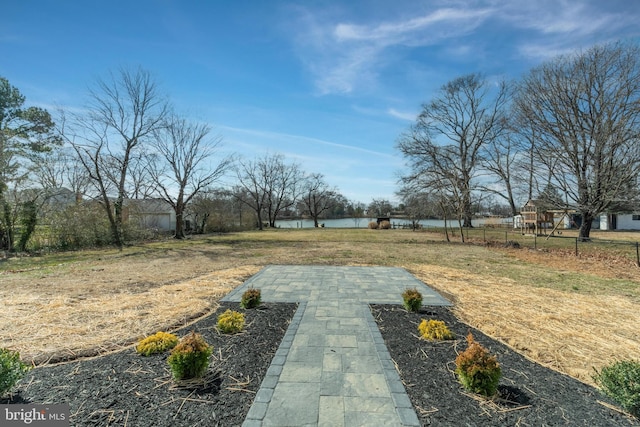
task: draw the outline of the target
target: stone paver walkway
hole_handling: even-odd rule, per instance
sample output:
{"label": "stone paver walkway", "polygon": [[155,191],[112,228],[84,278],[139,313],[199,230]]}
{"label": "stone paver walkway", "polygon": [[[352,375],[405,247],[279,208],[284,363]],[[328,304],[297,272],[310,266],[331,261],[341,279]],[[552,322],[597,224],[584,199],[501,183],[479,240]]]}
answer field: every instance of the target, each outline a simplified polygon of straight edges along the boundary
{"label": "stone paver walkway", "polygon": [[419,426],[418,420],[367,304],[402,304],[402,291],[415,287],[423,294],[423,305],[451,305],[448,301],[403,269],[387,267],[281,266],[268,266],[225,297],[225,301],[240,301],[241,294],[249,287],[260,288],[263,302],[296,302],[300,304],[264,378],[243,426]]}

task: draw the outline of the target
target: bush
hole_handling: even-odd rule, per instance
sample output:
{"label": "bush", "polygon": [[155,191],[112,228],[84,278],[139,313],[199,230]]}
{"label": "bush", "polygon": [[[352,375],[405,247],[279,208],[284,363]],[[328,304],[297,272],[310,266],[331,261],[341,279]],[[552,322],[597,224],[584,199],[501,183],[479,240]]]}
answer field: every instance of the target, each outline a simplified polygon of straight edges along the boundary
{"label": "bush", "polygon": [[190,334],[182,338],[178,344],[172,350],[168,360],[174,379],[179,380],[198,378],[203,376],[209,364],[209,358],[212,353],[212,349],[205,341],[201,335],[192,331]]}
{"label": "bush", "polygon": [[611,398],[615,401],[623,408],[636,417],[640,417],[640,361],[627,360],[616,362],[608,366],[603,367],[601,371],[594,374],[593,378],[597,385],[601,388],[603,393]]}
{"label": "bush", "polygon": [[475,341],[470,332],[467,337],[468,347],[465,351],[459,354],[455,361],[456,365],[456,373],[461,383],[468,391],[488,397],[493,397],[496,393],[499,380],[501,376],[501,369],[496,357],[491,355],[484,347]]}
{"label": "bush", "polygon": [[243,308],[248,309],[254,308],[260,305],[261,301],[261,291],[258,289],[250,288],[244,292],[241,298],[241,303],[240,303]]}
{"label": "bush", "polygon": [[385,220],[380,222],[379,227],[381,229],[389,229],[391,228],[391,224],[390,222]]}
{"label": "bush", "polygon": [[218,316],[218,320],[217,324],[218,328],[222,333],[231,334],[239,332],[244,328],[245,319],[243,314],[238,312],[227,309],[224,313]]}
{"label": "bush", "polygon": [[407,289],[402,293],[403,300],[403,304],[407,311],[416,312],[420,310],[422,303],[422,296],[420,292],[415,288],[411,289]]}
{"label": "bush", "polygon": [[378,223],[376,221],[372,221],[368,223],[368,228],[371,229],[378,229],[379,227]]}
{"label": "bush", "polygon": [[30,369],[30,367],[22,362],[18,352],[2,348],[0,350],[0,397],[9,392],[16,384]]}
{"label": "bush", "polygon": [[148,356],[152,354],[161,353],[173,348],[177,345],[179,340],[177,336],[173,334],[164,332],[157,332],[156,334],[146,337],[137,344],[136,349],[137,353],[146,356]]}
{"label": "bush", "polygon": [[455,338],[455,336],[449,329],[446,325],[444,321],[431,319],[429,320],[424,320],[419,324],[418,329],[422,338],[430,340],[451,340]]}

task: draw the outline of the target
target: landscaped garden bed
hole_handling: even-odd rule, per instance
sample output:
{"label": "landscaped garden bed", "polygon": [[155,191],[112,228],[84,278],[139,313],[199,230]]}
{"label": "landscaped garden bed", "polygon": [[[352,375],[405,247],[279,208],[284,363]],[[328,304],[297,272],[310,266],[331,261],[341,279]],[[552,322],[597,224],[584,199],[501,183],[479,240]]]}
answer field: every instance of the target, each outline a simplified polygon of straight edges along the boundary
{"label": "landscaped garden bed", "polygon": [[[193,330],[201,334],[213,350],[210,367],[203,380],[179,384],[172,380],[171,370],[167,362],[168,352],[144,357],[137,353],[133,347],[115,353],[34,369],[18,384],[11,399],[0,399],[0,403],[41,404],[55,404],[66,403],[70,404],[71,426],[138,426],[142,427],[217,426],[239,426],[243,422],[281,340],[296,309],[296,304],[263,304],[258,308],[244,311],[235,303],[222,303],[216,312],[177,332],[177,336],[183,336]],[[220,334],[216,328],[217,316],[227,309],[242,310],[246,318],[247,326],[241,333],[230,335]]]}
{"label": "landscaped garden bed", "polygon": [[[609,426],[639,426],[640,421],[622,413],[595,388],[554,370],[543,367],[475,329],[459,321],[446,307],[424,307],[418,312],[410,312],[397,305],[372,305],[372,311],[392,358],[397,365],[402,380],[423,426]],[[496,399],[487,399],[465,390],[457,379],[455,362],[457,355],[467,348],[465,338],[469,332],[498,359],[502,372]],[[430,341],[419,338],[418,326],[423,319],[434,319],[443,321],[456,336],[456,340]]]}

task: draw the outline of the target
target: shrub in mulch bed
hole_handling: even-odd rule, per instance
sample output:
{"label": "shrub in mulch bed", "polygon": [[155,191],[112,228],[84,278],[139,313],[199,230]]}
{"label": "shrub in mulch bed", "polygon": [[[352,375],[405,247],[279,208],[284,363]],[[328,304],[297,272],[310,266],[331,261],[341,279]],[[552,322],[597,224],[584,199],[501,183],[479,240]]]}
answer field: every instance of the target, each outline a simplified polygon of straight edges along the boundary
{"label": "shrub in mulch bed", "polygon": [[[533,362],[499,342],[488,337],[477,330],[459,321],[446,307],[424,307],[418,312],[409,312],[397,305],[372,305],[371,310],[393,359],[396,363],[410,399],[423,426],[544,426],[640,426],[640,420],[622,412],[597,389],[568,376]],[[496,398],[488,399],[466,391],[460,383],[456,375],[456,357],[466,349],[464,338],[471,331],[475,340],[496,356],[502,371]],[[458,339],[451,341],[431,341],[422,339],[414,332],[423,319],[437,319],[445,322]]]}
{"label": "shrub in mulch bed", "polygon": [[258,308],[246,311],[247,326],[243,332],[232,335],[221,334],[217,329],[217,315],[228,309],[239,310],[239,303],[222,303],[216,312],[174,333],[182,337],[193,330],[201,335],[212,348],[211,362],[204,376],[196,381],[174,381],[167,361],[168,353],[155,354],[145,357],[137,354],[134,346],[122,351],[88,359],[83,359],[57,365],[39,367],[29,372],[15,388],[12,397],[0,399],[0,404],[13,403],[19,404],[66,403],[70,405],[71,425],[76,426],[200,426],[239,426],[243,422],[296,308],[297,304],[263,304]]}

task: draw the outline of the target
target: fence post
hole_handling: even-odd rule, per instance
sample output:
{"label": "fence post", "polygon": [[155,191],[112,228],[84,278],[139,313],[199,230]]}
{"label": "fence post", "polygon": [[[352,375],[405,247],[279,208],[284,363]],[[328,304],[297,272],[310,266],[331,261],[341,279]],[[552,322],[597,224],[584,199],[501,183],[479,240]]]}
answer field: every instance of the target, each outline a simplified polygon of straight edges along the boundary
{"label": "fence post", "polygon": [[578,254],[578,242],[579,238],[576,238],[575,241],[575,255],[577,258]]}
{"label": "fence post", "polygon": [[537,233],[535,233],[534,236],[534,250],[537,250]]}
{"label": "fence post", "polygon": [[640,253],[639,244],[637,241],[635,245],[636,246],[636,250],[637,266],[640,267]]}
{"label": "fence post", "polygon": [[505,246],[508,242],[508,233],[509,232],[505,231]]}
{"label": "fence post", "polygon": [[485,244],[486,242],[486,228],[483,228],[483,240]]}

